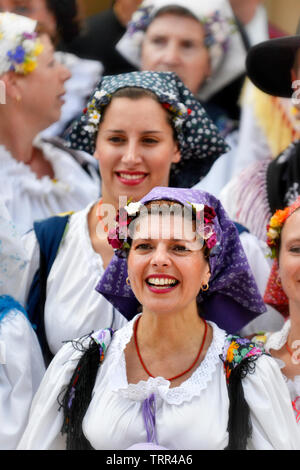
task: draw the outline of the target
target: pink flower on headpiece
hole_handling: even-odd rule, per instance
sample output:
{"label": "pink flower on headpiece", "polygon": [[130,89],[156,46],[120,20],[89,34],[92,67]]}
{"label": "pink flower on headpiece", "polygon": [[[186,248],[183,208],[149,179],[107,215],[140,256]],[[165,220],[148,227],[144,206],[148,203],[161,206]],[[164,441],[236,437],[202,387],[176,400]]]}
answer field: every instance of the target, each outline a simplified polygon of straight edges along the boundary
{"label": "pink flower on headpiece", "polygon": [[209,250],[213,248],[216,244],[217,242],[217,238],[215,233],[213,233],[211,237],[205,242],[207,247],[208,247]]}
{"label": "pink flower on headpiece", "polygon": [[111,229],[107,238],[108,239],[108,243],[115,249],[121,249],[123,245],[123,241],[119,239],[118,233],[117,229]]}

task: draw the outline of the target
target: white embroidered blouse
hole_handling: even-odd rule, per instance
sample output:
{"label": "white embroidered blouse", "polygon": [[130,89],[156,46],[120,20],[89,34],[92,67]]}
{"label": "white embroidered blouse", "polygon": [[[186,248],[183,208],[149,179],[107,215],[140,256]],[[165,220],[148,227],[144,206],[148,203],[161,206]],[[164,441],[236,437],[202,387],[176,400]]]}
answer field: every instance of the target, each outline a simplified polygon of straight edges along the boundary
{"label": "white embroidered blouse", "polygon": [[[210,321],[213,331],[213,340],[203,361],[191,376],[178,387],[170,388],[170,382],[161,377],[152,378],[135,384],[128,384],[124,350],[132,335],[135,318],[115,333],[106,353],[105,359],[98,372],[90,404],[83,421],[83,432],[94,449],[127,449],[134,444],[148,442],[142,411],[143,401],[155,394],[155,406],[156,428],[158,445],[170,449],[215,449],[224,449],[228,443],[228,434],[227,430],[229,402],[223,364],[220,358],[225,341],[226,333]],[[248,449],[300,449],[300,439],[287,388],[276,362],[270,356],[261,356],[256,362],[255,372],[247,375],[242,381],[246,401],[249,405],[253,430],[252,437],[248,443]],[[57,397],[70,380],[81,353],[73,348],[72,344],[67,344],[57,354],[49,367],[39,390],[34,400],[28,425],[18,449],[65,449],[65,438],[60,435],[63,419],[62,412],[58,410]]]}
{"label": "white embroidered blouse", "polygon": [[[127,321],[102,295],[94,290],[104,272],[103,261],[101,255],[94,251],[89,234],[88,223],[88,214],[95,201],[86,207],[86,208],[71,215],[69,221],[69,225],[61,244],[47,279],[47,296],[45,306],[45,328],[48,344],[52,353],[56,354],[65,341],[88,334],[99,329],[110,327],[121,328]],[[25,305],[31,283],[35,273],[39,266],[39,248],[35,233],[32,231],[23,238],[29,262],[23,273],[23,280],[26,284],[23,290],[25,293],[21,303]]]}
{"label": "white embroidered blouse", "polygon": [[91,177],[72,156],[65,151],[50,143],[43,142],[38,136],[34,142],[34,146],[42,150],[45,157],[52,165],[56,177],[53,181],[48,175],[39,179],[29,166],[13,158],[4,146],[0,145],[0,159],[1,163],[0,182],[0,196],[7,208],[13,221],[21,234],[31,229],[35,220],[49,217],[62,212],[80,210],[100,195],[100,180],[96,169],[92,163],[93,158],[86,154],[86,161],[92,173]]}
{"label": "white embroidered blouse", "polygon": [[[273,349],[274,350],[280,350],[284,346],[287,341],[291,325],[290,318],[284,324],[281,330],[274,332],[269,332],[265,334],[266,340],[264,346],[267,352],[269,352]],[[286,383],[290,393],[291,401],[293,401],[298,397],[300,397],[300,376],[295,376],[294,379],[289,379],[283,374],[284,379]],[[285,367],[285,363],[279,359],[275,358],[278,364],[281,369]],[[300,412],[299,400],[298,402],[297,408]],[[297,414],[295,410],[295,417]]]}

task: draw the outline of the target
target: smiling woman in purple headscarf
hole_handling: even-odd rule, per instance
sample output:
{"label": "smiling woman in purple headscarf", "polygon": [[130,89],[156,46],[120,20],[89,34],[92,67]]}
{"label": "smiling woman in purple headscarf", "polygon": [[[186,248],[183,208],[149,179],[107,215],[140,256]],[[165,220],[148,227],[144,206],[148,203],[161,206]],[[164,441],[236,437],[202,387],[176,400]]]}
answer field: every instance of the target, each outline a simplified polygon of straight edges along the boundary
{"label": "smiling woman in purple headscarf", "polygon": [[[238,336],[229,335],[210,319],[220,319],[221,309],[225,318],[234,310],[236,322],[242,324],[248,309],[248,318],[262,312],[264,308],[240,243],[237,231],[218,201],[207,193],[195,190],[162,187],[151,190],[140,202],[132,202],[119,211],[115,228],[109,233],[109,240],[116,250],[116,257],[110,265],[97,289],[112,300],[111,294],[118,297],[118,303],[124,313],[131,311],[132,320],[116,332],[106,329],[65,345],[56,355],[47,372],[35,399],[28,427],[19,446],[23,449],[185,449],[298,449],[300,444],[288,390],[276,362],[251,342]],[[125,280],[118,268],[127,261],[129,278]],[[141,313],[134,315],[134,294],[140,303]],[[61,407],[58,412],[57,396]]]}

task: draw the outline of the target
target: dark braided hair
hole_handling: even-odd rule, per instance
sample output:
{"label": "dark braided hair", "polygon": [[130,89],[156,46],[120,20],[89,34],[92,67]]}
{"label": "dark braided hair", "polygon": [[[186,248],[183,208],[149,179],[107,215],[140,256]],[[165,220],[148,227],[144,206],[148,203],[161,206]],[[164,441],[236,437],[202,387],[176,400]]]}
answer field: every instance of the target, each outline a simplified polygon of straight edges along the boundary
{"label": "dark braided hair", "polygon": [[229,442],[227,448],[224,450],[246,450],[248,440],[252,434],[252,427],[250,417],[250,411],[249,406],[245,399],[242,383],[242,379],[249,373],[254,373],[255,369],[255,362],[258,357],[252,356],[254,357],[244,358],[240,365],[236,366],[234,370],[232,370],[228,386],[228,393],[230,406],[229,407],[229,415],[228,426]]}
{"label": "dark braided hair", "polygon": [[[93,448],[84,435],[82,428],[82,422],[91,401],[92,393],[95,383],[97,374],[100,364],[104,358],[102,347],[89,335],[77,341],[71,341],[74,348],[83,353],[78,363],[67,387],[62,393],[63,397],[59,396],[58,399],[60,405],[60,409],[63,409],[64,417],[61,431],[62,435],[66,434],[66,450],[93,450]],[[83,340],[90,337],[90,341],[88,347],[83,346]]]}

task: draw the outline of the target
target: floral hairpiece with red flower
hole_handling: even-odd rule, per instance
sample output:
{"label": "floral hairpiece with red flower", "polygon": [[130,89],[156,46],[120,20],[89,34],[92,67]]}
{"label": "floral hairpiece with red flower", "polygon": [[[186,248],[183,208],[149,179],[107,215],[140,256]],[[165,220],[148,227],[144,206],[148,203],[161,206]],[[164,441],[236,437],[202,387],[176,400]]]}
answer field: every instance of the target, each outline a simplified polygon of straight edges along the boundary
{"label": "floral hairpiece with red flower", "polygon": [[293,204],[289,206],[282,210],[277,210],[271,218],[267,227],[267,243],[271,251],[271,258],[277,258],[281,231],[288,217],[294,213],[300,206],[300,195]]}
{"label": "floral hairpiece with red flower", "polygon": [[[141,202],[130,202],[124,207],[119,209],[116,218],[116,223],[115,227],[109,231],[108,238],[109,244],[116,250],[116,254],[121,257],[125,257],[129,250],[131,241],[128,235],[128,228],[130,224],[140,213],[141,207],[144,206]],[[209,251],[217,244],[217,237],[214,228],[213,219],[217,216],[213,208],[203,204],[188,203],[192,206],[192,211],[195,215],[196,219],[196,228],[197,232],[204,241],[205,246],[207,247]]]}

